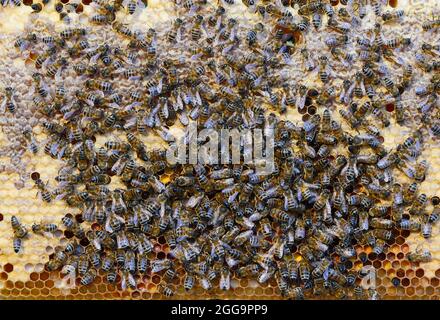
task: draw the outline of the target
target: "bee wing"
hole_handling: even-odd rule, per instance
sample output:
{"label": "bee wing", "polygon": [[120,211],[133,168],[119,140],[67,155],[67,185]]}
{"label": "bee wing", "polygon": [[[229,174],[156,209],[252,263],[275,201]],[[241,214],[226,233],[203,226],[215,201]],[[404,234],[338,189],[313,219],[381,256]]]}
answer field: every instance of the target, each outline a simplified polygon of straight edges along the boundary
{"label": "bee wing", "polygon": [[58,187],[63,188],[69,185],[69,182],[67,181],[62,181],[58,183]]}
{"label": "bee wing", "polygon": [[[238,82],[236,80],[237,78],[235,73],[232,69],[232,67],[229,72],[229,75],[230,79],[228,81],[231,86],[234,86],[234,83]],[[195,93],[198,94],[198,93],[199,92]]]}
{"label": "bee wing", "polygon": [[348,161],[347,163],[341,171],[340,175],[343,176],[345,175],[347,170],[350,165],[350,164]]}
{"label": "bee wing", "polygon": [[121,287],[123,291],[124,289],[124,292],[127,288],[127,283],[125,275],[125,273],[122,273],[121,280]]}
{"label": "bee wing", "polygon": [[64,114],[63,118],[66,120],[68,120],[78,111],[76,110],[72,110],[70,111],[69,111],[65,113]]}
{"label": "bee wing", "polygon": [[196,54],[192,56],[191,55],[191,60],[195,61],[199,59],[202,55],[202,53],[198,53],[200,54]]}
{"label": "bee wing", "polygon": [[101,55],[101,53],[98,53],[96,54],[90,58],[89,62],[93,64],[96,64]]}
{"label": "bee wing", "polygon": [[285,10],[285,6],[283,4],[281,0],[276,0],[275,3],[276,7],[280,10],[283,11]]}
{"label": "bee wing", "polygon": [[217,19],[215,27],[216,30],[219,30],[222,24],[222,16],[219,16]]}
{"label": "bee wing", "polygon": [[101,244],[99,240],[95,238],[92,242],[96,249],[100,251],[101,249]]}
{"label": "bee wing", "polygon": [[114,170],[116,174],[116,175],[120,176],[122,173],[125,167],[125,164],[127,163],[121,163],[119,166],[114,169]]}
{"label": "bee wing", "polygon": [[354,161],[353,166],[354,172],[356,177],[360,176],[359,175],[359,170],[357,168],[357,163],[358,162]]}
{"label": "bee wing", "polygon": [[1,104],[0,109],[0,113],[4,113],[6,109],[7,98],[5,96]]}
{"label": "bee wing", "polygon": [[60,151],[58,153],[58,160],[62,160],[61,159],[64,155],[64,154],[67,149],[67,145],[63,147],[62,147]]}
{"label": "bee wing", "polygon": [[159,127],[157,126],[161,126],[161,121],[158,115],[159,114],[154,114],[153,116],[153,120],[154,126]]}
{"label": "bee wing", "polygon": [[36,87],[35,86],[31,86],[30,90],[28,94],[30,95],[28,96],[33,96],[34,95],[36,91]]}
{"label": "bee wing", "polygon": [[203,105],[202,100],[198,91],[197,90],[194,97],[195,99],[195,103],[200,106],[202,106]]}
{"label": "bee wing", "polygon": [[113,233],[114,232],[110,225],[110,222],[111,214],[108,214],[106,219],[105,226],[105,230],[110,233]]}
{"label": "bee wing", "polygon": [[220,30],[218,29],[216,30],[219,30],[215,38],[213,42],[213,46],[215,47],[219,45],[220,43],[221,45],[220,37],[222,33],[222,31],[223,29]]}
{"label": "bee wing", "polygon": [[50,87],[46,84],[48,83],[42,82],[41,83],[41,87],[46,91],[49,93],[50,91]]}
{"label": "bee wing", "polygon": [[176,98],[176,103],[179,110],[183,110],[184,108],[184,107],[181,95],[179,93]]}
{"label": "bee wing", "polygon": [[159,94],[162,92],[163,84],[163,78],[160,78],[157,86],[157,90]]}
{"label": "bee wing", "polygon": [[60,82],[62,80],[61,75],[62,71],[62,67],[58,68],[58,69],[55,75],[54,79],[56,82]]}
{"label": "bee wing", "polygon": [[263,75],[260,76],[260,77],[255,80],[254,81],[254,86],[256,87],[260,86],[261,82],[263,78]]}
{"label": "bee wing", "polygon": [[124,111],[129,111],[135,109],[135,108],[140,106],[143,105],[139,102],[136,101],[128,105],[123,108]]}
{"label": "bee wing", "polygon": [[[287,54],[288,55],[282,55],[283,60],[285,64],[290,66],[293,65],[293,61],[291,55]],[[284,70],[280,72],[286,71],[283,73],[281,73],[282,76],[286,78],[290,75],[289,74],[288,70]]]}
{"label": "bee wing", "polygon": [[191,98],[189,93],[185,92],[181,92],[180,97],[181,97],[181,101],[185,104],[190,104],[191,102]]}
{"label": "bee wing", "polygon": [[283,46],[282,45],[280,49],[279,49],[277,54],[280,55],[286,52],[287,52],[288,47],[287,46],[285,43]]}
{"label": "bee wing", "polygon": [[182,32],[180,26],[176,31],[176,42],[178,42],[178,43],[182,41]]}
{"label": "bee wing", "polygon": [[232,49],[234,46],[234,44],[233,44],[226,46],[222,51],[222,55],[224,56],[228,54]]}
{"label": "bee wing", "polygon": [[[122,223],[125,223],[125,219],[123,217],[116,214],[114,214],[114,217],[119,221]],[[123,207],[126,209],[125,203],[124,205],[123,203]]]}
{"label": "bee wing", "polygon": [[57,195],[55,198],[56,201],[62,200],[67,194],[66,193],[62,193],[62,194]]}
{"label": "bee wing", "polygon": [[164,102],[166,103],[162,106],[162,110],[165,117],[167,120],[169,117],[169,111],[167,102]]}
{"label": "bee wing", "polygon": [[150,113],[147,117],[144,117],[143,121],[145,125],[146,125],[151,128],[153,128],[155,125],[155,121],[154,114]]}
{"label": "bee wing", "polygon": [[305,95],[303,96],[298,96],[296,100],[296,103],[295,104],[298,109],[302,110],[304,108],[305,104],[306,97]]}
{"label": "bee wing", "polygon": [[172,142],[176,140],[174,136],[166,129],[162,127],[160,131],[160,134],[163,139],[168,142]]}
{"label": "bee wing", "polygon": [[[20,46],[19,50],[22,51],[26,50],[29,46],[29,42],[28,41],[24,41]],[[26,60],[29,57],[30,53],[31,52],[27,52],[23,54],[23,56]]]}
{"label": "bee wing", "polygon": [[177,102],[177,100],[176,98],[173,102],[172,100],[172,106],[173,110],[177,112],[179,110],[180,110],[179,106]]}
{"label": "bee wing", "polygon": [[75,144],[72,148],[72,152],[75,152],[76,151],[83,146],[83,142],[79,142]]}
{"label": "bee wing", "polygon": [[203,197],[203,194],[198,196],[196,195],[191,196],[186,203],[185,207],[189,208],[193,208],[199,204]]}
{"label": "bee wing", "polygon": [[188,12],[189,17],[191,17],[195,15],[199,7],[197,6],[199,5],[193,4],[190,9],[189,14]]}
{"label": "bee wing", "polygon": [[350,96],[356,85],[356,82],[353,82],[345,94],[345,98],[348,99],[349,99]]}
{"label": "bee wing", "polygon": [[128,273],[128,281],[129,285],[133,288],[136,287],[136,281],[132,274],[130,273]]}
{"label": "bee wing", "polygon": [[228,203],[230,203],[234,202],[234,201],[238,195],[239,193],[238,191],[236,192],[235,193],[228,197]]}
{"label": "bee wing", "polygon": [[380,70],[378,71],[385,75],[388,75],[389,73],[389,68],[384,64],[379,64],[378,70]]}
{"label": "bee wing", "polygon": [[124,129],[129,129],[134,127],[135,125],[136,127],[137,119],[134,115],[133,117],[129,118],[124,125]]}
{"label": "bee wing", "polygon": [[185,111],[182,112],[177,114],[180,122],[182,125],[187,126],[189,124],[189,120],[187,115]]}
{"label": "bee wing", "polygon": [[146,8],[146,6],[144,2],[142,1],[135,0],[137,3],[137,8],[142,9],[142,10]]}
{"label": "bee wing", "polygon": [[83,219],[86,221],[90,222],[94,221],[95,216],[96,208],[95,206],[92,206],[88,208],[83,212]]}
{"label": "bee wing", "polygon": [[252,64],[248,64],[245,66],[245,70],[248,72],[250,72],[257,67],[257,64],[255,63],[250,63]]}
{"label": "bee wing", "polygon": [[190,111],[189,116],[192,120],[196,120],[199,116],[199,107],[197,106],[195,107]]}
{"label": "bee wing", "polygon": [[50,152],[52,154],[57,154],[58,146],[59,148],[59,143],[54,143],[51,145]]}
{"label": "bee wing", "polygon": [[[334,70],[334,68],[332,64],[330,63],[328,63],[325,68],[325,70],[331,77],[336,78],[339,76]],[[342,61],[344,61],[343,59]]]}

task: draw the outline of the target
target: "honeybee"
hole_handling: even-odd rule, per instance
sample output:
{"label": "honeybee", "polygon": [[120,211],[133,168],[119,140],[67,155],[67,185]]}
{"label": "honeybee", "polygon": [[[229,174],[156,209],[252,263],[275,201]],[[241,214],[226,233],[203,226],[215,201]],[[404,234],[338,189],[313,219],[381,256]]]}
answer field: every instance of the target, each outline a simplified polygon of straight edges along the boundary
{"label": "honeybee", "polygon": [[83,276],[80,281],[81,285],[86,286],[92,283],[95,279],[97,275],[97,273],[95,269],[89,269]]}
{"label": "honeybee", "polygon": [[194,20],[193,26],[191,30],[190,29],[191,38],[193,41],[197,41],[200,40],[202,33],[201,25],[204,19],[203,16],[199,15],[197,15]]}
{"label": "honeybee", "polygon": [[327,46],[331,48],[340,46],[344,46],[348,41],[349,39],[347,35],[341,35],[339,36],[333,35],[329,36],[324,40],[324,41]]}
{"label": "honeybee", "polygon": [[16,237],[14,237],[13,240],[13,249],[15,253],[20,253],[20,252],[22,249],[22,238]]}
{"label": "honeybee", "polygon": [[179,18],[178,18],[174,21],[172,29],[167,33],[167,38],[168,42],[173,43],[182,41],[181,40],[181,35],[180,33],[181,27],[183,24],[183,20]]}
{"label": "honeybee", "polygon": [[387,40],[384,43],[384,45],[388,47],[393,49],[401,46],[406,47],[410,45],[411,43],[411,39],[409,38],[401,37],[397,37],[399,38],[395,38]]}
{"label": "honeybee", "polygon": [[33,177],[31,176],[33,178],[35,185],[39,190],[37,194],[40,194],[43,201],[47,202],[51,202],[53,197],[52,193],[47,189],[48,181],[45,185],[44,182],[39,178],[39,174],[38,174]]}
{"label": "honeybee", "polygon": [[132,30],[126,25],[123,24],[119,22],[113,22],[112,25],[113,29],[119,34],[124,36],[128,38],[132,38],[133,34]]}
{"label": "honeybee", "polygon": [[53,78],[58,79],[60,78],[61,72],[63,69],[67,64],[68,63],[66,59],[62,58],[61,58],[46,68],[46,76]]}
{"label": "honeybee", "polygon": [[287,295],[288,293],[288,297],[297,300],[302,300],[304,299],[304,295],[303,288],[301,287],[293,287],[289,289]]}
{"label": "honeybee", "polygon": [[313,15],[312,19],[312,23],[315,29],[315,30],[319,30],[320,26],[321,28],[322,23],[322,19],[321,14],[320,14],[317,12],[316,11]]}
{"label": "honeybee", "polygon": [[28,142],[28,148],[32,153],[36,154],[38,151],[38,146],[36,141],[34,137],[30,128],[23,130],[23,134]]}
{"label": "honeybee", "polygon": [[424,22],[422,25],[422,29],[425,31],[433,30],[440,27],[440,19],[432,19],[432,20]]}
{"label": "honeybee", "polygon": [[221,290],[229,290],[230,288],[230,272],[227,268],[223,267],[220,273],[220,278],[219,285]]}
{"label": "honeybee", "polygon": [[416,66],[426,72],[430,72],[432,70],[432,66],[429,62],[427,56],[422,53],[418,52],[415,55],[415,60]]}
{"label": "honeybee", "polygon": [[0,107],[0,113],[4,113],[6,109],[11,113],[15,113],[17,103],[16,105],[15,99],[14,97],[15,93],[14,89],[10,86],[7,86],[4,90],[4,97]]}
{"label": "honeybee", "polygon": [[37,234],[49,233],[53,233],[58,230],[58,226],[55,224],[50,223],[42,224],[38,224],[34,223],[32,226],[32,232],[36,233]]}
{"label": "honeybee", "polygon": [[85,234],[84,230],[82,228],[79,223],[75,221],[71,218],[67,216],[64,216],[61,221],[66,228],[66,229],[72,231],[73,234],[78,238],[84,238]]}
{"label": "honeybee", "polygon": [[388,22],[400,20],[404,15],[404,11],[400,9],[392,12],[388,11],[384,12],[381,16],[384,22]]}
{"label": "honeybee", "polygon": [[110,23],[115,20],[113,14],[107,14],[99,13],[94,15],[90,18],[90,22],[93,24],[103,25],[106,24]]}
{"label": "honeybee", "polygon": [[431,252],[427,249],[418,248],[413,252],[409,252],[407,255],[407,259],[412,262],[428,262],[432,261],[432,256]]}
{"label": "honeybee", "polygon": [[87,87],[91,89],[103,91],[103,92],[108,93],[112,91],[112,84],[109,82],[103,81],[99,81],[88,79],[85,84],[86,86]]}
{"label": "honeybee", "polygon": [[170,297],[174,295],[174,291],[168,286],[163,283],[160,283],[158,286],[158,292],[162,294],[166,297]]}
{"label": "honeybee", "polygon": [[126,6],[127,12],[131,15],[133,15],[138,8],[138,0],[129,0],[127,4],[127,8]]}
{"label": "honeybee", "polygon": [[20,222],[16,216],[12,216],[11,219],[11,226],[14,232],[14,236],[21,239],[27,236],[28,232],[27,228]]}

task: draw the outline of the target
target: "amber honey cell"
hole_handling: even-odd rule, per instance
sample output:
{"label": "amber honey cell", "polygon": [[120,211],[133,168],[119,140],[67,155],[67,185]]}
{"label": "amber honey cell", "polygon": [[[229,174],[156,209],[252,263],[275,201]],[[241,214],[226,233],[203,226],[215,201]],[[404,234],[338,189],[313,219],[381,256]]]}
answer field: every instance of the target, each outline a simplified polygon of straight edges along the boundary
{"label": "amber honey cell", "polygon": [[386,257],[387,261],[391,261],[395,259],[396,255],[395,253],[389,252]]}
{"label": "amber honey cell", "polygon": [[410,280],[411,286],[416,287],[420,282],[420,280],[416,277],[414,278],[413,278]]}
{"label": "amber honey cell", "polygon": [[402,286],[407,287],[410,285],[410,279],[408,278],[403,278],[401,281]]}
{"label": "amber honey cell", "polygon": [[425,288],[425,292],[427,296],[431,296],[433,295],[435,291],[434,287],[430,286],[429,286]]}
{"label": "amber honey cell", "polygon": [[408,278],[411,278],[415,276],[415,271],[412,269],[407,269],[405,273]]}

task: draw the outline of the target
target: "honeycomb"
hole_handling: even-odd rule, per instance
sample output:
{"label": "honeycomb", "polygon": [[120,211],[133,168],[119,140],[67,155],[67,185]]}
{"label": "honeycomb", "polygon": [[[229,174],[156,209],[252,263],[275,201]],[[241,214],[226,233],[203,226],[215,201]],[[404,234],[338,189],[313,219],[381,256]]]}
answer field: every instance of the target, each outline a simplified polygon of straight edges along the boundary
{"label": "honeycomb", "polygon": [[[12,233],[9,222],[12,215],[16,215],[24,224],[29,225],[36,221],[59,223],[60,219],[68,213],[80,220],[79,212],[69,211],[60,200],[49,204],[39,200],[30,181],[22,190],[16,190],[14,185],[17,175],[5,172],[0,175],[0,299],[163,299],[157,287],[161,281],[162,273],[152,274],[149,269],[139,283],[136,290],[124,290],[118,285],[108,284],[103,274],[98,274],[93,284],[86,286],[79,286],[79,279],[74,279],[74,285],[58,272],[47,272],[44,265],[50,255],[54,253],[58,245],[63,244],[73,236],[68,232],[59,231],[50,237],[36,235],[25,241],[23,250],[19,254],[15,254],[12,247]],[[382,299],[429,299],[438,300],[440,296],[440,228],[438,223],[433,230],[433,236],[426,241],[418,234],[411,234],[407,231],[398,232],[388,244],[388,250],[376,256],[371,247],[357,247],[357,260],[346,262],[348,268],[359,270],[365,265],[372,265],[376,270],[376,289]],[[167,299],[280,299],[280,293],[274,279],[262,285],[254,280],[231,278],[231,291],[224,292],[218,289],[218,279],[214,281],[212,290],[207,293],[197,285],[188,293],[183,288],[183,268],[177,268],[178,277],[173,280],[174,296]],[[431,141],[430,148],[426,148],[421,157],[429,160],[430,166],[426,181],[422,185],[421,192],[425,192],[429,195],[440,194],[440,149],[439,141]],[[0,36],[25,27],[23,17],[30,11],[25,7],[13,10],[5,9],[0,10]],[[30,172],[37,171],[46,179],[53,179],[57,174],[58,163],[40,151],[37,157],[25,156]],[[148,18],[143,16],[140,22],[155,17],[152,21],[159,23],[167,20],[168,8],[159,0],[149,0]],[[393,118],[391,126],[383,130],[385,142],[391,146],[402,142],[409,129],[404,130],[396,125]],[[419,246],[427,247],[431,252],[434,259],[430,263],[410,263],[406,258],[407,253],[414,250]],[[437,0],[421,1],[400,1],[398,5],[414,16],[431,5],[435,5]],[[162,259],[168,256],[169,248],[164,238],[160,237],[155,240],[154,252],[150,258]],[[48,19],[56,21],[58,17],[55,12],[44,12]],[[45,138],[40,129],[36,129],[37,140],[41,141]],[[296,119],[302,116],[295,112],[290,112],[287,118]],[[6,143],[6,136],[0,132],[0,146]],[[82,0],[83,6],[81,10],[87,11],[88,0]],[[0,163],[8,160],[0,157]],[[311,115],[317,110],[308,110]],[[0,48],[0,56],[5,52]],[[158,143],[152,140],[149,145]],[[86,246],[87,242],[80,245]]]}

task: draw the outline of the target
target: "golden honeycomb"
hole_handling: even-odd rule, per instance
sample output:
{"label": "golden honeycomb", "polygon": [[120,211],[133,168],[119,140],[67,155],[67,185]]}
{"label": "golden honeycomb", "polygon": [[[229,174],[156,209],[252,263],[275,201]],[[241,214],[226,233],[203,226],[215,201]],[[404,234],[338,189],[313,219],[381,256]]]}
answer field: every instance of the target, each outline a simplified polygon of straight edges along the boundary
{"label": "golden honeycomb", "polygon": [[[67,232],[58,232],[52,237],[34,236],[24,242],[24,248],[20,254],[15,254],[12,247],[12,234],[9,221],[12,215],[18,216],[22,222],[28,225],[40,220],[57,223],[65,214],[70,213],[75,216],[79,212],[72,212],[59,201],[48,204],[38,199],[35,190],[28,181],[25,188],[17,191],[14,185],[17,175],[3,172],[0,177],[0,299],[163,299],[157,288],[163,274],[153,274],[149,271],[145,274],[135,290],[125,291],[118,285],[108,284],[103,274],[99,274],[93,284],[81,287],[77,278],[75,287],[66,290],[63,277],[59,272],[49,272],[45,270],[44,264],[59,244],[63,244],[71,235]],[[347,261],[347,266],[358,270],[364,265],[371,265],[377,270],[377,291],[383,299],[429,299],[438,300],[440,296],[440,228],[438,224],[434,228],[432,238],[425,240],[418,234],[412,234],[408,231],[400,231],[384,253],[377,255],[373,253],[371,247],[357,247],[358,258],[353,261]],[[262,286],[254,280],[231,278],[231,291],[225,292],[218,289],[218,281],[213,283],[214,288],[208,293],[197,286],[190,292],[183,290],[183,268],[175,270],[180,275],[173,280],[174,296],[168,299],[280,299],[280,293],[274,279]],[[426,149],[422,157],[429,160],[430,166],[426,181],[422,185],[422,192],[432,195],[440,193],[440,145],[435,141]],[[0,35],[12,33],[25,27],[24,16],[30,11],[25,7],[0,10]],[[52,179],[57,173],[57,162],[40,152],[38,157],[25,156],[30,172],[37,171],[46,179]],[[170,12],[161,0],[150,0],[149,9],[139,21],[153,21],[149,23],[165,21]],[[428,7],[433,7],[438,0],[422,1],[400,0],[398,5],[407,11],[409,21]],[[406,258],[406,253],[416,249],[419,245],[429,248],[433,256],[432,262],[419,264],[409,262]],[[394,145],[401,142],[406,132],[396,125],[392,119],[392,126],[383,130],[386,144]],[[156,238],[154,253],[151,258],[165,258],[170,250],[164,237]],[[44,12],[49,20],[56,21],[58,17],[54,12]],[[0,146],[7,142],[5,135],[0,132]],[[39,141],[44,140],[44,135],[37,128],[36,132]],[[301,117],[296,112],[290,112],[288,116],[293,119]],[[87,11],[88,0],[83,0],[84,7],[78,10]],[[237,8],[236,15],[241,16],[241,9]],[[312,108],[307,111],[311,114],[317,111]],[[0,46],[0,56],[5,53]],[[0,158],[0,162],[7,162],[7,159]],[[24,2],[30,5],[32,0]],[[151,145],[157,141],[150,141]]]}

